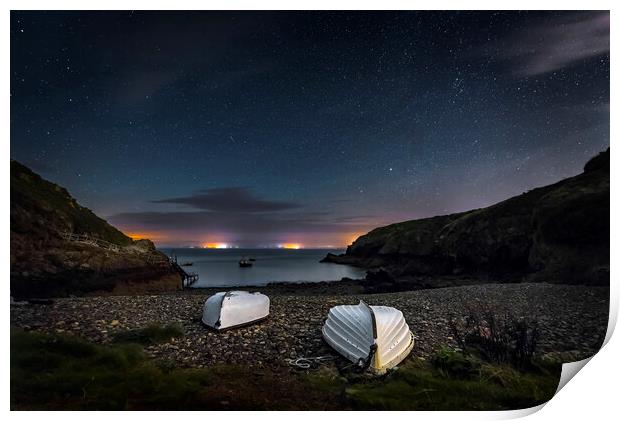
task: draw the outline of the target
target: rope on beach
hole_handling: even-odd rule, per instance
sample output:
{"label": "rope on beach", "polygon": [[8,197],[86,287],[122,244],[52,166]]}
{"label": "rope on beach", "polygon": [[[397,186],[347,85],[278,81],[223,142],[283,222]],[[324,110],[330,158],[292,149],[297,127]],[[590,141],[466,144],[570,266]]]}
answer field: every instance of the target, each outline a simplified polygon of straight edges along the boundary
{"label": "rope on beach", "polygon": [[305,357],[294,359],[284,359],[288,364],[297,368],[304,369],[316,369],[320,366],[329,363],[337,358],[333,356],[327,355],[328,356],[309,357]]}

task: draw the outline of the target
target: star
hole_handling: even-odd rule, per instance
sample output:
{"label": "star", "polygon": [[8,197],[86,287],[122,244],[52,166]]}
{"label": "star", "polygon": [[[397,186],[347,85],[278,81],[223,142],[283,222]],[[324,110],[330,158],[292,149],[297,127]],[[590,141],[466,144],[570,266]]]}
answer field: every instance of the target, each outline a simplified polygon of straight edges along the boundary
{"label": "star", "polygon": [[[303,241],[286,237],[296,233],[314,245],[343,243],[346,232],[366,232],[382,224],[479,208],[581,172],[586,159],[609,146],[609,13],[572,11],[377,12],[167,11],[156,14],[141,11],[65,12],[12,11],[11,20],[11,104],[11,157],[27,165],[54,166],[53,181],[63,185],[83,203],[121,229],[155,228],[169,237],[171,245],[203,243],[209,231],[233,237],[247,246]],[[360,214],[369,215],[362,223],[352,217]],[[181,198],[181,202],[155,202]]]}

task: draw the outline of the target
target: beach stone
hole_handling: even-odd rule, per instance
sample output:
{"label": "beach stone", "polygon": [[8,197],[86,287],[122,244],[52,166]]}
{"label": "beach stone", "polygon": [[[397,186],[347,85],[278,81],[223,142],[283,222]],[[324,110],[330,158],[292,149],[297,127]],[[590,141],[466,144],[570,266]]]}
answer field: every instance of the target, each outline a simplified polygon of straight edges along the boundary
{"label": "beach stone", "polygon": [[[200,316],[205,299],[216,290],[200,289],[145,296],[108,296],[61,298],[46,306],[10,306],[11,326],[34,331],[76,334],[97,343],[110,343],[109,331],[143,328],[153,323],[164,325],[178,321],[186,335],[163,344],[145,347],[145,352],[153,357],[169,360],[182,367],[210,366],[219,363],[233,363],[264,367],[289,367],[285,359],[337,355],[322,339],[321,328],[331,306],[343,304],[357,304],[361,298],[370,305],[386,305],[395,307],[402,311],[409,326],[416,336],[416,341],[410,358],[428,359],[441,346],[458,347],[449,323],[452,318],[463,318],[478,306],[486,306],[501,314],[517,317],[536,317],[540,333],[538,353],[554,360],[593,355],[600,347],[607,328],[609,289],[604,287],[540,284],[485,284],[478,285],[378,294],[327,295],[322,291],[316,295],[309,293],[301,294],[290,288],[280,291],[275,288],[264,290],[271,300],[270,317],[259,323],[220,333],[208,329],[201,324]],[[344,358],[339,357],[332,364],[348,364]]]}

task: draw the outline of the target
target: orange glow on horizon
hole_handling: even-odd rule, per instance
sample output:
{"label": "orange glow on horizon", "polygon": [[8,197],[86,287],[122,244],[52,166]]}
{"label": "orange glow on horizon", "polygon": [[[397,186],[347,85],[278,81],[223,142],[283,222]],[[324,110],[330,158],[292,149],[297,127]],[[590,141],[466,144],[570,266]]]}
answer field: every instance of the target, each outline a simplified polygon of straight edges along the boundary
{"label": "orange glow on horizon", "polygon": [[146,239],[153,241],[160,240],[165,237],[164,236],[156,233],[136,232],[131,232],[127,233],[124,233],[133,240],[137,240]]}
{"label": "orange glow on horizon", "polygon": [[283,243],[285,244],[281,244],[280,247],[286,249],[301,249],[302,247],[302,245],[298,243]]}
{"label": "orange glow on horizon", "polygon": [[[192,244],[196,247],[207,249],[233,249],[241,246],[238,244],[229,242],[222,238],[198,239],[190,235],[186,237],[183,233],[159,231],[144,231],[139,229],[127,229],[124,233],[133,240],[149,239],[159,246],[163,244],[170,247],[177,247],[175,246],[187,247]],[[257,247],[276,247],[281,249],[296,250],[310,248],[333,248],[342,249],[350,245],[361,236],[365,235],[365,232],[343,232],[324,237],[318,238],[314,236],[305,238],[303,243],[293,241],[271,244],[266,241]],[[242,245],[251,249],[252,245]]]}
{"label": "orange glow on horizon", "polygon": [[202,247],[204,248],[213,249],[224,249],[229,248],[229,245],[226,243],[221,243],[212,242],[208,243],[204,243]]}
{"label": "orange glow on horizon", "polygon": [[350,245],[361,236],[365,234],[366,233],[349,233],[351,234],[347,234],[346,244],[345,244],[346,246]]}

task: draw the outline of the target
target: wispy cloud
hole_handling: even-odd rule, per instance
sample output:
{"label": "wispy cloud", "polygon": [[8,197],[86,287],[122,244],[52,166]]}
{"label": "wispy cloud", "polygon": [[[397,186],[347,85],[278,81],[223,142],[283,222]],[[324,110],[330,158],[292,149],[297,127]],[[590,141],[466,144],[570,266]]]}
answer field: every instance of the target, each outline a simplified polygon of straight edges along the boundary
{"label": "wispy cloud", "polygon": [[183,197],[170,198],[151,201],[155,203],[182,204],[198,209],[216,212],[227,212],[246,213],[269,212],[287,210],[301,207],[302,205],[296,203],[263,199],[256,196],[247,187],[227,187],[223,188],[213,188],[199,191],[192,195]]}
{"label": "wispy cloud", "polygon": [[577,64],[581,61],[608,53],[610,49],[610,17],[609,12],[583,12],[560,18],[550,22],[540,23],[524,28],[501,43],[497,45],[500,59],[508,63],[514,74],[519,77],[534,76],[554,71]]}
{"label": "wispy cloud", "polygon": [[289,213],[285,212],[251,213],[196,211],[190,212],[170,211],[172,212],[134,212],[117,214],[108,218],[110,222],[130,232],[137,231],[165,233],[168,239],[174,238],[174,243],[182,244],[203,241],[214,236],[242,245],[251,246],[266,244],[275,244],[295,237],[307,244],[328,244],[339,245],[348,244],[352,233],[362,234],[381,224],[384,221],[357,220],[353,218],[334,218],[330,215],[313,212],[301,212]]}
{"label": "wispy cloud", "polygon": [[293,237],[311,244],[328,244],[341,245],[349,242],[353,233],[360,234],[386,222],[381,217],[369,214],[358,214],[341,210],[336,213],[322,209],[308,209],[300,203],[274,200],[259,196],[246,187],[224,187],[201,190],[187,196],[154,200],[153,203],[175,205],[168,211],[126,212],[113,215],[108,218],[110,222],[130,232],[140,232],[159,233],[168,241],[174,238],[174,243],[185,244],[203,241],[214,236],[239,244],[251,246],[263,244],[275,244]]}
{"label": "wispy cloud", "polygon": [[368,223],[355,224],[347,220],[339,220],[333,221],[327,218],[301,212],[293,214],[256,214],[248,215],[237,213],[196,211],[198,212],[186,212],[173,211],[169,212],[141,212],[117,214],[109,218],[112,222],[122,225],[138,225],[145,229],[164,230],[168,229],[212,231],[221,232],[234,232],[248,234],[258,233],[263,234],[274,234],[292,232],[339,232],[345,227],[349,230],[368,228]]}

